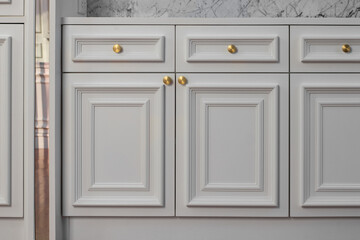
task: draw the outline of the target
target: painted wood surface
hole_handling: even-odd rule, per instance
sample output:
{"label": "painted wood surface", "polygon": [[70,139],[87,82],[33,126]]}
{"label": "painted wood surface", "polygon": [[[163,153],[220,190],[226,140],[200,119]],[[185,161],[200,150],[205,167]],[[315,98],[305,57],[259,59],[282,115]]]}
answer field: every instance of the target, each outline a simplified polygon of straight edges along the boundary
{"label": "painted wood surface", "polygon": [[0,0],[0,17],[9,16],[23,16],[24,14],[24,4],[23,0]]}
{"label": "painted wood surface", "polygon": [[[179,72],[288,72],[288,27],[284,26],[273,27],[249,26],[177,26],[176,53],[176,70]],[[233,45],[236,52],[230,53],[227,49],[229,45]]]}
{"label": "painted wood surface", "polygon": [[[360,72],[360,63],[360,27],[356,26],[351,27],[331,26],[295,26],[291,28],[290,45],[291,49],[290,50],[291,72]],[[350,51],[345,53],[342,49],[342,46],[346,44],[350,45]]]}
{"label": "painted wood surface", "polygon": [[[57,228],[58,232],[64,233],[65,239],[95,239],[105,235],[109,239],[116,239],[120,237],[142,239],[190,239],[217,239],[226,237],[231,238],[235,236],[246,236],[256,239],[287,239],[291,238],[298,239],[312,238],[321,239],[331,239],[344,238],[348,240],[357,239],[358,233],[358,219],[347,219],[342,217],[337,219],[327,218],[322,219],[314,218],[299,219],[290,217],[278,219],[272,218],[268,219],[260,218],[253,219],[247,218],[232,218],[222,217],[216,218],[208,217],[192,214],[186,217],[147,218],[149,217],[123,218],[81,217],[57,218],[57,222],[62,221],[66,224],[64,228]],[[203,21],[204,25],[247,24],[259,24],[264,25],[273,23],[275,25],[285,25],[291,29],[290,24],[299,25],[304,23],[308,25],[321,24],[343,24],[347,22],[351,24],[359,24],[355,21],[339,21],[332,19],[327,22],[323,19],[318,21],[306,19],[302,20],[292,19],[288,23],[284,20],[280,21],[255,20],[255,22],[245,21],[232,22],[223,20],[196,21],[191,19],[178,21],[172,20],[167,21],[159,20],[132,19],[109,19],[80,18],[78,19],[70,18],[62,20],[67,24],[75,23],[82,25],[89,23],[96,25],[107,24],[150,24],[169,25],[173,24],[186,25],[199,25]],[[236,178],[234,174],[225,175],[215,173],[209,177],[210,188],[212,183],[226,180],[236,184],[245,183],[255,178],[245,174],[243,179]],[[237,106],[238,110],[235,116],[247,120],[249,126],[254,117],[254,108],[245,109]],[[221,120],[222,114],[217,114],[216,110],[211,112],[216,121],[235,121],[236,119],[225,118]],[[219,76],[244,75],[246,74],[232,74],[228,72],[223,74],[215,73],[206,73],[203,75]],[[177,127],[188,120],[184,115],[176,118]],[[276,75],[282,75],[266,73],[265,76],[270,79]],[[209,168],[221,172],[221,168],[217,166],[215,160],[215,167]],[[288,98],[280,97],[280,104],[285,99],[285,103],[289,104]],[[202,206],[206,208],[222,209],[218,206]],[[291,71],[287,70],[284,75],[288,84],[288,75]],[[176,102],[176,109],[186,102]],[[194,73],[183,73],[184,76],[198,75]],[[90,226],[93,227],[88,231],[83,231]],[[284,95],[288,96],[289,92],[288,88]],[[202,207],[196,206],[191,206],[192,209]],[[175,169],[179,169],[179,161]],[[176,88],[184,87],[177,84]],[[217,128],[211,128],[213,133]],[[52,89],[59,94],[59,90]],[[266,212],[265,207],[260,210]],[[326,207],[330,210],[335,207]],[[246,207],[249,211],[254,209]],[[107,75],[103,73],[96,73],[102,75]],[[201,83],[206,84],[205,79]],[[183,178],[188,179],[189,175]],[[200,112],[197,117],[201,117]],[[251,164],[246,164],[250,168]],[[223,115],[226,116],[226,110]],[[288,216],[289,212],[284,215]]]}
{"label": "painted wood surface", "polygon": [[291,212],[291,216],[310,216],[315,217],[320,216],[359,216],[360,188],[359,189],[360,180],[358,172],[359,164],[358,158],[360,154],[358,144],[360,112],[360,88],[359,75],[349,74],[308,74],[291,74],[291,81],[291,150]]}
{"label": "painted wood surface", "polygon": [[[174,65],[173,52],[175,47],[174,36],[174,26],[160,26],[162,27],[150,26],[146,27],[140,26],[87,26],[86,28],[79,26],[66,26],[64,29],[63,42],[64,46],[63,53],[63,71],[66,72],[159,72],[174,72]],[[119,53],[113,52],[113,45],[119,44],[122,49]]]}
{"label": "painted wood surface", "polygon": [[[63,79],[63,145],[64,149],[63,166],[63,216],[174,216],[174,112],[174,84],[168,86],[163,83],[164,74],[64,74]],[[173,79],[175,75],[169,75]]]}
{"label": "painted wood surface", "polygon": [[[199,216],[234,217],[284,217],[288,216],[288,124],[288,82],[286,74],[263,75],[259,74],[182,74],[189,80],[186,85],[177,84],[176,118],[177,122],[176,176],[177,202],[176,215],[192,217]],[[183,75],[179,72],[177,76]]]}
{"label": "painted wood surface", "polygon": [[23,26],[20,24],[7,25],[3,24],[0,28],[0,100],[1,104],[0,109],[0,130],[1,134],[0,141],[0,217],[23,217],[23,149],[23,138],[24,134],[23,129],[23,57]]}

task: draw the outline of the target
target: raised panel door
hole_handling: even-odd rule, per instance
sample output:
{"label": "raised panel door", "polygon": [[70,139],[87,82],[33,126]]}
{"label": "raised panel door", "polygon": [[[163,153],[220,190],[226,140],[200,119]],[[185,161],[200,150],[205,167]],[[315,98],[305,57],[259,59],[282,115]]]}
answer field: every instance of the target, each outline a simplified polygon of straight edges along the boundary
{"label": "raised panel door", "polygon": [[284,74],[265,75],[235,74],[185,74],[187,81],[185,85],[177,84],[177,152],[176,156],[177,168],[177,216],[288,216],[288,209],[288,110],[288,77]]}
{"label": "raised panel door", "polygon": [[64,149],[63,164],[64,201],[63,216],[172,216],[174,211],[173,203],[174,139],[174,85],[164,85],[161,74],[63,74],[63,145]]}
{"label": "raised panel door", "polygon": [[14,26],[13,24],[7,25],[0,25],[0,217],[23,217],[23,26],[19,24]]}
{"label": "raised panel door", "polygon": [[313,75],[293,74],[291,78],[291,141],[291,216],[360,216],[360,211],[360,123],[360,84],[359,75],[353,74],[329,74]]}

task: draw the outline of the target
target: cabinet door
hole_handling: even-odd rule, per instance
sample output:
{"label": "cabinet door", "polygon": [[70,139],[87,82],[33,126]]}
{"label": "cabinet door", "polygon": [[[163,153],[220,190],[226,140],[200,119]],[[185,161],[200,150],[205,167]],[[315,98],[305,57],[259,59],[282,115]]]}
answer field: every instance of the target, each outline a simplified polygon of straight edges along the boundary
{"label": "cabinet door", "polygon": [[178,83],[176,96],[177,100],[176,114],[177,122],[176,130],[177,142],[176,158],[177,166],[176,185],[177,201],[176,216],[258,216],[271,217],[288,216],[288,74],[184,74],[188,81],[184,86]]}
{"label": "cabinet door", "polygon": [[0,26],[0,217],[23,217],[23,27],[21,24],[13,25],[4,24]]}
{"label": "cabinet door", "polygon": [[63,211],[63,216],[172,216],[174,212],[173,200],[174,192],[174,99],[174,84],[164,85],[163,80],[164,74],[63,74]]}
{"label": "cabinet door", "polygon": [[25,13],[23,13],[23,8],[24,0],[0,0],[0,16],[21,16]]}
{"label": "cabinet door", "polygon": [[352,74],[323,74],[319,75],[311,74],[293,74],[291,78],[291,216],[360,216],[360,94],[360,75]]}

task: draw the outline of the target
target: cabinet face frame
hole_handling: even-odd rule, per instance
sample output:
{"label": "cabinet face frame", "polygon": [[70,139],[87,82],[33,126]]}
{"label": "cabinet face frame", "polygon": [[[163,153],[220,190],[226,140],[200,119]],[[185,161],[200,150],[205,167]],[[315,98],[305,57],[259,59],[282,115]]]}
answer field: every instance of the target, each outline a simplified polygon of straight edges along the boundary
{"label": "cabinet face frame", "polygon": [[[63,216],[174,216],[174,211],[174,99],[175,84],[164,85],[162,79],[166,74],[97,74],[63,74],[63,147],[64,151],[63,160]],[[101,165],[96,159],[106,156],[108,152],[102,151],[101,145],[106,139],[96,139],[101,136],[101,132],[110,132],[110,128],[125,135],[120,135],[119,142],[130,141],[135,145],[129,145],[126,154],[115,149],[108,150],[122,154],[120,159],[104,159],[104,161],[118,167],[122,164],[134,173],[139,173],[139,179],[134,179],[124,171],[120,172],[126,177],[118,176],[110,167]],[[126,112],[134,118],[123,117],[128,129],[120,123],[118,127],[110,117],[118,118]],[[139,126],[139,137],[133,136],[127,131],[136,128]],[[95,113],[99,111],[109,113],[109,120],[100,115]],[[141,149],[140,156],[136,154],[137,149]],[[116,142],[113,135],[109,141]],[[170,74],[170,78],[174,79],[174,75]],[[125,159],[128,155],[132,159]]]}
{"label": "cabinet face frame", "polygon": [[23,92],[24,88],[23,84],[23,54],[23,24],[0,24],[0,98],[1,104],[0,109],[1,113],[0,118],[0,176],[0,217],[23,217],[24,190],[23,175],[24,171],[23,154],[23,140],[24,136],[23,121],[24,117],[23,108]]}
{"label": "cabinet face frame", "polygon": [[[182,74],[189,80],[186,85],[177,84],[176,104],[176,147],[176,195],[177,201],[176,216],[238,217],[288,217],[288,211],[288,78],[288,74],[213,74]],[[256,185],[237,179],[237,183],[226,182],[224,173],[218,172],[216,177],[211,177],[209,170],[210,164],[206,152],[210,149],[208,143],[213,139],[205,137],[209,134],[209,116],[212,106],[221,111],[233,111],[229,107],[233,108],[244,117],[253,118],[249,114],[251,109],[257,123],[253,127],[257,133],[254,140],[265,145],[254,148],[260,158],[259,163],[254,166],[256,179],[257,168],[259,173],[260,184]],[[248,156],[238,164],[251,165]],[[238,138],[233,140],[240,142],[245,139]],[[212,185],[208,179],[215,179]],[[214,112],[213,119],[219,117]],[[219,178],[223,183],[215,183]],[[216,164],[216,160],[212,159],[213,164]],[[176,76],[183,75],[179,72]]]}
{"label": "cabinet face frame", "polygon": [[[349,217],[360,216],[360,182],[356,174],[349,170],[359,164],[348,162],[341,167],[333,156],[337,155],[333,149],[338,146],[340,151],[345,151],[344,149],[354,152],[356,148],[349,146],[348,142],[339,135],[346,134],[345,138],[352,134],[351,138],[355,137],[351,132],[358,132],[358,128],[351,128],[352,124],[356,124],[356,120],[342,117],[348,114],[360,118],[360,84],[359,75],[355,74],[292,74],[290,83],[291,107],[291,145],[290,149],[291,159],[291,181],[290,193],[291,207],[290,216],[295,217]],[[338,138],[326,138],[326,130],[339,133]],[[337,172],[335,177],[333,173],[334,168],[339,169],[348,169],[348,171]],[[341,160],[355,161],[350,157],[343,153],[346,158]],[[351,142],[357,142],[354,138]],[[352,183],[347,181],[358,181]]]}

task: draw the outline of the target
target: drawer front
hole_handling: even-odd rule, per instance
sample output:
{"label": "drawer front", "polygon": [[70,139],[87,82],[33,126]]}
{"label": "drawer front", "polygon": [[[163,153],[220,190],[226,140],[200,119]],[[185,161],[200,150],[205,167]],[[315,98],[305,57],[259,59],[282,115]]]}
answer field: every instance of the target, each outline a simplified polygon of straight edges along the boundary
{"label": "drawer front", "polygon": [[153,27],[135,26],[64,26],[63,72],[161,72],[169,72],[174,71],[174,59],[173,55],[174,49],[174,29],[170,26]]}
{"label": "drawer front", "polygon": [[354,26],[312,26],[310,27],[302,26],[291,27],[291,72],[360,72],[360,27]]}
{"label": "drawer front", "polygon": [[24,1],[22,0],[0,0],[0,16],[22,16],[23,14],[23,7]]}
{"label": "drawer front", "polygon": [[184,72],[280,72],[284,72],[288,71],[288,28],[283,26],[277,27],[223,26],[207,26],[203,27],[193,26],[184,26],[182,27],[177,27],[177,41],[178,45],[177,52],[177,70]]}

